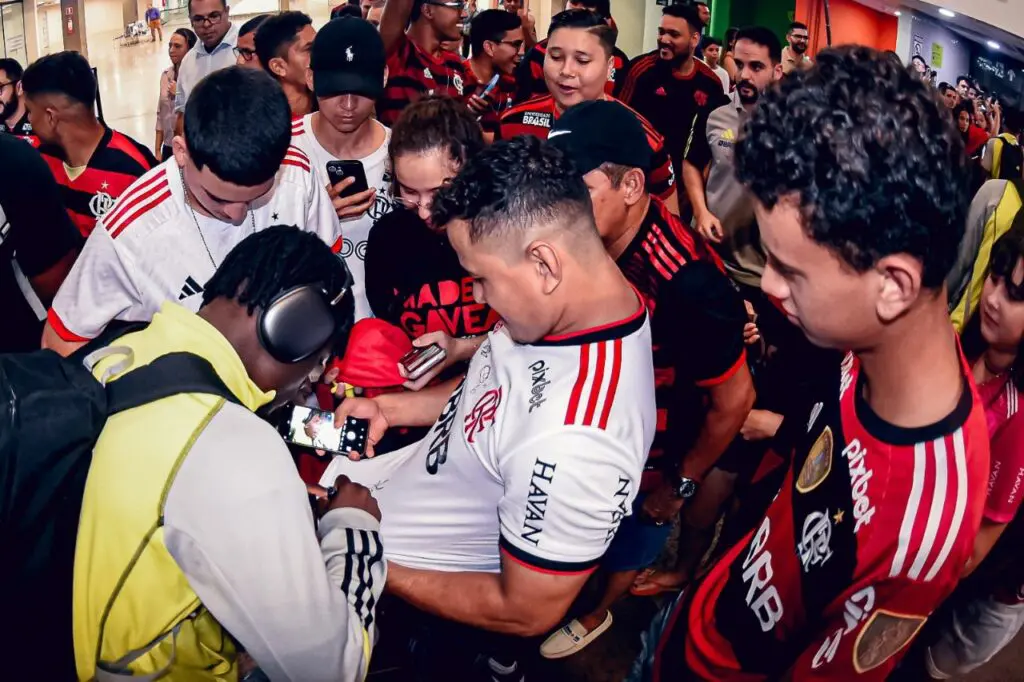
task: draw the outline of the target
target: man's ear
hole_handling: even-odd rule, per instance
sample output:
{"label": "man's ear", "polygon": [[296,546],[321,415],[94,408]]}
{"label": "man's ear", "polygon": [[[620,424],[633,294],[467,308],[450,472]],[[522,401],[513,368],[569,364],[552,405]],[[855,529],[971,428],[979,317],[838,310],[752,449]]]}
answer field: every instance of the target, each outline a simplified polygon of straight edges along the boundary
{"label": "man's ear", "polygon": [[306,70],[305,82],[307,87],[311,92],[314,91],[314,78],[312,70],[308,67]]}
{"label": "man's ear", "polygon": [[548,295],[554,292],[559,286],[564,275],[563,265],[557,252],[548,242],[541,240],[535,240],[526,246],[526,255],[542,281],[542,290],[544,294]]}
{"label": "man's ear", "polygon": [[922,285],[923,265],[919,260],[907,254],[900,253],[887,256],[877,262],[874,269],[880,276],[878,298],[876,305],[876,312],[880,320],[884,323],[892,322],[901,316],[915,304],[922,294],[923,289]]}
{"label": "man's ear", "polygon": [[190,156],[183,136],[177,135],[171,140],[172,153],[179,168],[185,168],[190,159]]}
{"label": "man's ear", "polygon": [[287,63],[284,58],[278,57],[273,57],[269,62],[268,67],[271,73],[277,77],[283,79],[287,76]]}
{"label": "man's ear", "polygon": [[635,168],[631,168],[625,173],[620,184],[624,200],[628,206],[633,206],[643,200],[646,195],[646,177],[642,170]]}

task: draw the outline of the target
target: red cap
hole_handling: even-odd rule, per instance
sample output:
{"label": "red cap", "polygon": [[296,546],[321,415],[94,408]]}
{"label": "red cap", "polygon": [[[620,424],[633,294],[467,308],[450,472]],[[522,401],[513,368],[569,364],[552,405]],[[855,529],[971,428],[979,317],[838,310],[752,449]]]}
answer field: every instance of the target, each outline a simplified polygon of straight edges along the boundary
{"label": "red cap", "polygon": [[338,379],[343,382],[359,388],[382,388],[402,385],[406,380],[398,371],[398,361],[413,348],[412,342],[401,329],[378,318],[366,318],[359,321],[353,326],[344,355],[337,364],[340,371]]}

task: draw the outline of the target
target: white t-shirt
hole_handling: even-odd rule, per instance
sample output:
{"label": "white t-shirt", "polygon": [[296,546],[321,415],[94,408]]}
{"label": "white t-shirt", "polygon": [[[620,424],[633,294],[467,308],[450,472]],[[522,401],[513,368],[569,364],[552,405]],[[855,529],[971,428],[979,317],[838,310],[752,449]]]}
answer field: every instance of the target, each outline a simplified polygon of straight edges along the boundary
{"label": "white t-shirt", "polygon": [[632,317],[608,328],[525,345],[514,342],[503,325],[498,325],[474,356],[464,380],[451,396],[426,438],[404,449],[359,462],[335,457],[321,481],[328,486],[342,473],[370,488],[381,506],[384,555],[397,563],[427,570],[500,572],[501,553],[521,564],[547,572],[578,572],[594,568],[605,552],[623,517],[629,515],[656,426],[650,326],[642,306]]}
{"label": "white t-shirt", "polygon": [[[238,24],[232,23],[221,42],[209,53],[201,41],[196,44],[185,56],[179,66],[174,107],[175,113],[183,113],[188,98],[195,86],[204,78],[211,73],[236,64],[236,58],[233,51],[237,44],[239,29]],[[244,125],[244,121],[239,121],[239,125]]]}
{"label": "white t-shirt", "polygon": [[[373,316],[365,293],[365,272],[364,263],[369,232],[374,223],[393,209],[392,177],[388,149],[391,133],[390,129],[374,119],[373,123],[385,131],[384,141],[380,147],[369,155],[359,160],[363,165],[369,188],[377,188],[375,204],[362,216],[341,221],[343,242],[341,250],[354,280],[353,291],[355,298],[355,320]],[[325,189],[329,182],[326,166],[329,161],[339,160],[324,148],[315,137],[312,126],[313,113],[294,120],[292,126],[292,144],[306,153],[311,160],[318,181]]]}
{"label": "white t-shirt", "polygon": [[317,233],[325,243],[339,250],[340,229],[336,214],[323,186],[314,178],[307,154],[290,146],[271,191],[252,204],[250,214],[237,226],[195,213],[186,205],[180,173],[173,157],[139,178],[121,195],[111,210],[100,219],[54,300],[47,319],[61,339],[72,342],[95,338],[111,320],[149,321],[165,300],[173,300],[194,311],[199,309],[203,287],[234,245],[255,232],[280,223]]}
{"label": "white t-shirt", "polygon": [[725,95],[730,95],[730,79],[727,71],[722,66],[718,66],[711,70],[719,77],[722,84]]}

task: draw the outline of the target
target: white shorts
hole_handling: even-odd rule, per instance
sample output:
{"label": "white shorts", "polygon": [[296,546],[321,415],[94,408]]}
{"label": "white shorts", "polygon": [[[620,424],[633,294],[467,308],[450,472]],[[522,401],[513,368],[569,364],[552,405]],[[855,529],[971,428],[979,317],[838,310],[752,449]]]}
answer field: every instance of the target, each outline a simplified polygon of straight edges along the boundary
{"label": "white shorts", "polygon": [[990,596],[968,602],[954,611],[937,641],[927,651],[926,662],[930,676],[934,679],[949,679],[969,672],[989,661],[1017,635],[1024,623],[1024,603],[1011,605],[996,601]]}

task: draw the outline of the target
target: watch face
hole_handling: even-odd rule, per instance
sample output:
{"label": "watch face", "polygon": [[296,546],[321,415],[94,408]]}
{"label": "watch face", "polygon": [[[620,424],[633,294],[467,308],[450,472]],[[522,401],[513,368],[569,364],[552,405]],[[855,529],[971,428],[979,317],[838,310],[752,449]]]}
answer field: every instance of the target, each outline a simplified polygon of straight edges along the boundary
{"label": "watch face", "polygon": [[679,483],[677,490],[678,497],[686,499],[691,497],[697,492],[697,483],[691,479],[682,478]]}

